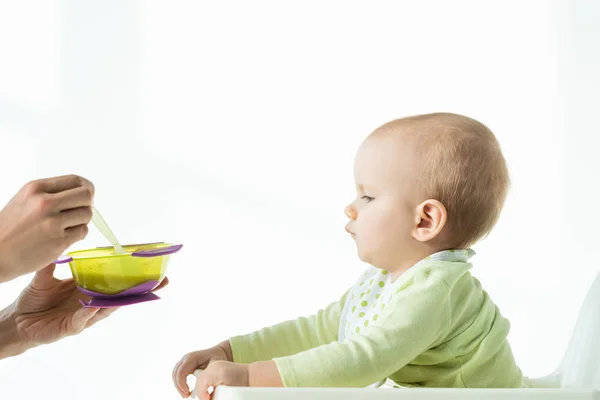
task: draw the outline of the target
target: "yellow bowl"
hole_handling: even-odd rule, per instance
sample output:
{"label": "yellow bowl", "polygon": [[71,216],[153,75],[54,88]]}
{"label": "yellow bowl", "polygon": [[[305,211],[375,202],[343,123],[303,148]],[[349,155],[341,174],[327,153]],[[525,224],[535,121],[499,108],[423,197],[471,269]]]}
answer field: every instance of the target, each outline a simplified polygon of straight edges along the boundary
{"label": "yellow bowl", "polygon": [[115,254],[113,247],[106,247],[75,251],[69,253],[56,260],[57,265],[68,262],[75,282],[81,291],[95,297],[114,297],[136,295],[146,293],[157,287],[164,278],[171,255],[180,250],[183,245],[175,245],[167,243],[148,243],[123,246],[127,253],[123,254]]}

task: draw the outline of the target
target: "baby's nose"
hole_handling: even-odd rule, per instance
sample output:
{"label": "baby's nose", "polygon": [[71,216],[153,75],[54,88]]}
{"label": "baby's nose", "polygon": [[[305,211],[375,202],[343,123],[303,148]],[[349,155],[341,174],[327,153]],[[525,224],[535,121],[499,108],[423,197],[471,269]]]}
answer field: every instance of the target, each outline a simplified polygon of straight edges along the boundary
{"label": "baby's nose", "polygon": [[345,215],[349,218],[353,220],[356,220],[357,216],[357,212],[355,208],[351,205],[347,205],[345,209]]}

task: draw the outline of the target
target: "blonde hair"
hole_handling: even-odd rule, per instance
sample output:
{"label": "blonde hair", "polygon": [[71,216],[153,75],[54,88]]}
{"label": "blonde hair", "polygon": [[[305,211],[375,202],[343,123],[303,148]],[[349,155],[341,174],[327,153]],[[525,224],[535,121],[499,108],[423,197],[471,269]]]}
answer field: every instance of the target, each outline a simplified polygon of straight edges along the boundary
{"label": "blonde hair", "polygon": [[496,224],[502,211],[510,184],[509,172],[499,144],[493,132],[486,126],[477,120],[461,115],[449,113],[433,113],[408,117],[393,121],[381,127],[385,130],[399,128],[403,138],[407,138],[420,158],[424,160],[419,178],[425,196],[440,201],[446,208],[448,217],[443,231],[450,247],[467,247],[486,237]]}

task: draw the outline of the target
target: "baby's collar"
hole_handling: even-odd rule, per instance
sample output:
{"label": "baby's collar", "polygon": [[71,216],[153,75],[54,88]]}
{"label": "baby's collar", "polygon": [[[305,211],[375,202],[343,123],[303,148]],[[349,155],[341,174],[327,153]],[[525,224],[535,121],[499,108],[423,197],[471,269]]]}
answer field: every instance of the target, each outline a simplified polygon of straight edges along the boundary
{"label": "baby's collar", "polygon": [[433,254],[425,258],[420,262],[435,261],[460,262],[466,262],[472,257],[476,254],[472,249],[468,248],[469,249],[453,249],[441,251]]}

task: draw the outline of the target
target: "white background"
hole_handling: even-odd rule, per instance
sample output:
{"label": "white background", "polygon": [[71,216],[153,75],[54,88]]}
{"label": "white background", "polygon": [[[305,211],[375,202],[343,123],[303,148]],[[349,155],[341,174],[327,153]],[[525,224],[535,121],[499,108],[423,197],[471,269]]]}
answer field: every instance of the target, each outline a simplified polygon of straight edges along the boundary
{"label": "white background", "polygon": [[[596,232],[600,217],[597,211],[598,135],[600,123],[596,115],[600,85],[600,6],[590,1],[422,1],[297,1],[212,2],[107,0],[103,1],[58,0],[18,1],[0,0],[0,201],[5,204],[27,180],[67,173],[83,174],[97,184],[96,204],[122,242],[171,241],[186,245],[170,264],[171,285],[161,293],[163,300],[125,308],[81,335],[0,362],[0,398],[78,399],[179,398],[171,383],[171,368],[186,352],[211,346],[229,336],[312,312],[338,298],[363,268],[345,231],[343,208],[354,196],[352,164],[356,147],[374,128],[391,119],[417,113],[445,111],[462,113],[483,121],[499,136],[514,182],[501,222],[489,238],[476,246],[475,273],[512,324],[510,338],[517,360],[527,376],[551,373],[562,357],[582,299],[598,268]],[[0,306],[9,305],[31,278],[26,276],[0,286]],[[76,249],[107,244],[95,230]],[[59,276],[69,277],[68,267],[60,267]]]}

